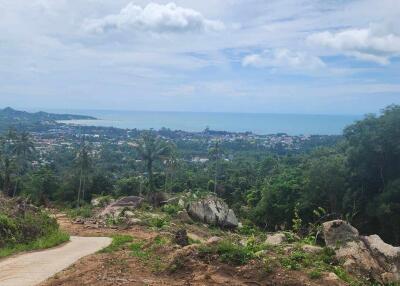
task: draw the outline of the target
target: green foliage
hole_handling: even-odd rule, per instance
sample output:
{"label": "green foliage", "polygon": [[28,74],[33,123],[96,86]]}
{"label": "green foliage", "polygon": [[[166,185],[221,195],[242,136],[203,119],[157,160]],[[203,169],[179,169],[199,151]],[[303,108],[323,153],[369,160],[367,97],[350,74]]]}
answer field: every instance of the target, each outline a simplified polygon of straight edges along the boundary
{"label": "green foliage", "polygon": [[2,247],[8,244],[16,242],[18,231],[16,223],[16,221],[4,214],[0,214],[0,247]]}
{"label": "green foliage", "polygon": [[128,235],[114,235],[112,238],[112,243],[107,247],[101,250],[100,249],[100,253],[110,253],[116,251],[120,249],[126,244],[133,241],[133,237]]}
{"label": "green foliage", "polygon": [[298,233],[300,232],[302,225],[302,219],[300,218],[299,211],[299,203],[297,203],[294,210],[294,218],[292,220],[292,228],[293,232]]}
{"label": "green foliage", "polygon": [[201,245],[199,248],[199,252],[201,256],[207,256],[217,254],[222,262],[228,263],[234,265],[242,265],[247,263],[251,259],[255,258],[255,254],[254,250],[251,246],[245,247],[239,245],[231,241],[222,241],[215,245]]}
{"label": "green foliage", "polygon": [[169,220],[167,218],[163,217],[160,217],[156,216],[158,217],[153,217],[148,220],[148,223],[150,227],[154,227],[160,229],[165,227],[169,225]]}
{"label": "green foliage", "polygon": [[167,204],[162,207],[162,211],[167,213],[168,214],[172,216],[175,216],[178,212],[182,210],[183,208],[178,205],[174,204]]}
{"label": "green foliage", "polygon": [[67,210],[67,216],[72,219],[74,219],[78,217],[85,218],[89,218],[93,216],[93,210],[91,206],[89,205],[84,205],[78,208],[68,209]]}
{"label": "green foliage", "polygon": [[171,242],[168,238],[162,236],[158,236],[153,239],[147,242],[138,239],[129,245],[131,251],[131,255],[139,259],[140,262],[147,266],[150,266],[153,271],[158,272],[162,271],[162,270],[166,269],[167,265],[168,264],[164,263],[162,257],[157,252],[165,247],[169,246]]}
{"label": "green foliage", "polygon": [[69,241],[69,235],[66,233],[58,230],[38,238],[28,243],[12,244],[0,249],[0,258],[15,254],[21,252],[25,251],[29,251],[48,248],[53,247],[65,242]]}

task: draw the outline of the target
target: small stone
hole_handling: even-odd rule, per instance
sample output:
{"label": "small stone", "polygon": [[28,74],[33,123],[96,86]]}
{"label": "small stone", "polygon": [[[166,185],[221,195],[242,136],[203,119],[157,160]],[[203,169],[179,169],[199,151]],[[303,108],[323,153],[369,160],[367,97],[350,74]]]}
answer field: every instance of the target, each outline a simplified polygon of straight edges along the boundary
{"label": "small stone", "polygon": [[220,237],[214,236],[210,238],[209,238],[206,243],[209,244],[216,244],[221,241],[222,241],[222,238]]}
{"label": "small stone", "polygon": [[302,248],[303,251],[307,253],[313,254],[317,254],[322,252],[323,250],[323,248],[318,246],[310,245],[303,245]]}
{"label": "small stone", "polygon": [[268,235],[266,240],[265,243],[271,245],[279,245],[287,241],[285,234],[281,233],[276,233],[274,234]]}

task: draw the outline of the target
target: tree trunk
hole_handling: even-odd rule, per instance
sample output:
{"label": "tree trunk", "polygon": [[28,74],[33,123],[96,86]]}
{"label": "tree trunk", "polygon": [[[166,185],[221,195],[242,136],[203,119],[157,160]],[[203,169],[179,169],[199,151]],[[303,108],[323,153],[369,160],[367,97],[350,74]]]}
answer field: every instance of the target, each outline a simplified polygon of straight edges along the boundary
{"label": "tree trunk", "polygon": [[85,202],[85,190],[86,176],[83,177],[82,192],[82,201]]}
{"label": "tree trunk", "polygon": [[77,208],[79,208],[80,204],[80,197],[82,185],[82,180],[83,170],[81,169],[79,184],[78,194],[77,203]]}
{"label": "tree trunk", "polygon": [[214,193],[216,196],[217,192],[217,185],[218,181],[217,183],[218,177],[218,160],[217,160],[215,165],[215,169],[214,184]]}
{"label": "tree trunk", "polygon": [[17,179],[14,187],[13,196],[14,198],[16,195],[16,194],[18,186],[19,180]]}

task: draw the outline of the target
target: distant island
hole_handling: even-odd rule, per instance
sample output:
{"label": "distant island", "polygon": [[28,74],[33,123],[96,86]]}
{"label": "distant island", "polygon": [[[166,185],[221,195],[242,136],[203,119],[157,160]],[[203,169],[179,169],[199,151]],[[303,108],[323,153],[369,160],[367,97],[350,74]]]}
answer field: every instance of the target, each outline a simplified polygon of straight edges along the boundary
{"label": "distant island", "polygon": [[10,107],[5,108],[0,110],[0,131],[3,131],[13,127],[17,129],[23,128],[29,130],[43,130],[58,124],[57,121],[72,120],[96,120],[97,118],[90,116],[83,115],[63,114],[58,114],[43,112],[43,111],[32,113],[29,112],[16,110]]}

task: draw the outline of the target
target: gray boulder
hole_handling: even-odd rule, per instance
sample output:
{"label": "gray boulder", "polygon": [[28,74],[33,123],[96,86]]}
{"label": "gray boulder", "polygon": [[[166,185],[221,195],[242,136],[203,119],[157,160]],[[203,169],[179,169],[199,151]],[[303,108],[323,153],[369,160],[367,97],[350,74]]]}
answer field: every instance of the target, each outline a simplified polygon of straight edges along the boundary
{"label": "gray boulder", "polygon": [[189,215],[193,220],[197,220],[206,223],[210,225],[216,225],[221,227],[230,228],[236,228],[238,225],[238,220],[233,210],[229,208],[225,202],[218,198],[212,197],[208,197],[189,204],[187,208],[187,211]]}
{"label": "gray boulder", "polygon": [[105,217],[110,216],[116,218],[121,214],[123,210],[134,210],[140,207],[142,204],[144,200],[142,197],[132,196],[127,196],[129,197],[125,197],[121,198],[110,204],[102,210],[99,216],[101,217]]}
{"label": "gray boulder", "polygon": [[271,245],[279,245],[287,241],[287,239],[284,233],[276,233],[268,235],[266,240],[265,243]]}
{"label": "gray boulder", "polygon": [[323,224],[323,233],[326,245],[331,248],[335,249],[336,258],[343,263],[344,268],[350,273],[368,278],[372,278],[380,283],[393,283],[400,282],[400,247],[395,247],[384,242],[378,235],[362,236],[358,235],[358,230],[353,227],[348,223],[341,220],[336,220],[327,222]]}
{"label": "gray boulder", "polygon": [[344,244],[347,242],[352,241],[358,238],[359,234],[357,229],[352,226],[348,223],[342,220],[334,220],[323,223],[322,228],[323,226],[323,234],[325,242],[328,247],[335,247],[339,244]]}

